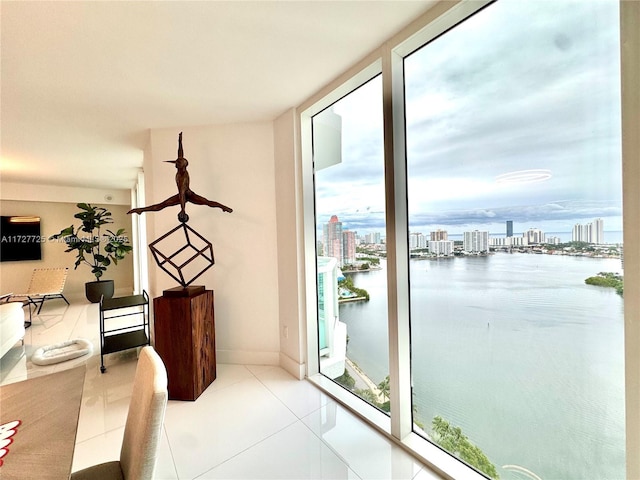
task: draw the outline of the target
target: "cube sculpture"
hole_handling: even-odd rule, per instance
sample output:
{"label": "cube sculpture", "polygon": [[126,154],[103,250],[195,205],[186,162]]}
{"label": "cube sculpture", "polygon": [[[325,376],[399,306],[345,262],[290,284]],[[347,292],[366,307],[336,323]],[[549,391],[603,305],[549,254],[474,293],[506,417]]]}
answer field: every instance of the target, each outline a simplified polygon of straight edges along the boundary
{"label": "cube sculpture", "polygon": [[[215,262],[211,243],[205,238],[185,223],[182,223],[148,245],[158,266],[185,288],[206,271],[213,266]],[[162,252],[161,246],[167,253]]]}

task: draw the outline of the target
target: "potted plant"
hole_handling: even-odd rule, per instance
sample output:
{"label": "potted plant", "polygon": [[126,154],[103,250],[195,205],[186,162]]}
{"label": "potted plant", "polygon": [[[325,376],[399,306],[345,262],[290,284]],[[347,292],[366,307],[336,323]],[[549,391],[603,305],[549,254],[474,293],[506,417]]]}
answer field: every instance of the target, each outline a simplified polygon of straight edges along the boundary
{"label": "potted plant", "polygon": [[122,260],[132,249],[124,229],[120,229],[115,232],[108,230],[101,235],[101,227],[108,224],[113,223],[112,214],[106,208],[98,207],[85,203],[78,203],[77,207],[82,210],[73,216],[81,221],[82,225],[76,228],[72,225],[64,229],[59,233],[50,237],[50,239],[63,240],[68,247],[66,252],[76,252],[75,270],[82,264],[88,265],[97,280],[85,283],[85,291],[87,299],[93,303],[99,302],[101,297],[112,298],[114,291],[113,280],[102,280],[101,278],[111,264],[117,264],[118,260]]}

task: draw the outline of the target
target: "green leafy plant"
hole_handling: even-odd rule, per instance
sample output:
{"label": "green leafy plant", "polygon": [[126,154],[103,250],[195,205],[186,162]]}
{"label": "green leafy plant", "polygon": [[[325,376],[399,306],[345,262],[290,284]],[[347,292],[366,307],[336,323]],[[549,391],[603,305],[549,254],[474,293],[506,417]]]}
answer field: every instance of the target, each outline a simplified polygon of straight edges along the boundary
{"label": "green leafy plant", "polygon": [[590,277],[585,279],[585,283],[591,285],[615,288],[618,295],[623,296],[624,284],[623,277],[619,274],[611,272],[600,272],[595,276]]}
{"label": "green leafy plant", "polygon": [[60,233],[51,236],[49,240],[61,240],[65,242],[68,248],[65,252],[76,252],[75,270],[82,264],[87,264],[98,282],[111,263],[117,265],[118,260],[122,260],[132,249],[124,229],[120,229],[115,232],[107,229],[105,233],[101,234],[101,227],[108,224],[113,223],[112,214],[106,208],[98,207],[85,203],[78,203],[77,207],[82,210],[73,216],[83,223],[76,228],[72,225],[64,229]]}
{"label": "green leafy plant", "polygon": [[367,301],[370,299],[369,294],[366,290],[355,287],[353,283],[353,279],[351,277],[347,277],[342,280],[338,280],[338,285],[354,293],[359,297],[361,297]]}
{"label": "green leafy plant", "polygon": [[439,416],[435,416],[432,421],[432,429],[431,436],[434,442],[446,450],[493,479],[499,479],[496,467],[488,458],[480,448],[470,442],[467,436],[464,435],[460,427],[454,426]]}

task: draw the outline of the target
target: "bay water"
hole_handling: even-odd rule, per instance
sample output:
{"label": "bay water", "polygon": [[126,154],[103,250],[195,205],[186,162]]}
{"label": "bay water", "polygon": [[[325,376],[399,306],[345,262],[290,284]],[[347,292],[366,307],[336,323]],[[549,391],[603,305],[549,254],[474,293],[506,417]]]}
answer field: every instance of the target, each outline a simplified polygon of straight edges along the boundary
{"label": "bay water", "polygon": [[[625,478],[623,299],[613,289],[586,285],[583,280],[600,272],[622,272],[620,260],[569,256],[497,253],[489,256],[410,261],[412,366],[415,418],[428,430],[434,416],[438,415],[461,429],[495,464],[501,479],[588,480]],[[346,323],[349,340],[347,354],[377,384],[389,373],[386,286],[386,265],[380,270],[350,274],[356,286],[368,290],[372,299],[368,302],[341,304],[340,320]]]}

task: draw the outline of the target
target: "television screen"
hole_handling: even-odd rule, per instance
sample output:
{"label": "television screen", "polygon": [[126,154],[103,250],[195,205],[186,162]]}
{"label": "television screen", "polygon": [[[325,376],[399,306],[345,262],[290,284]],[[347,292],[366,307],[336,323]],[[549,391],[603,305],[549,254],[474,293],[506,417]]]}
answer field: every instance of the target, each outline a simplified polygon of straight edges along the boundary
{"label": "television screen", "polygon": [[35,260],[41,260],[42,256],[41,252],[40,217],[34,216],[2,216],[0,226],[0,262],[12,261]]}

